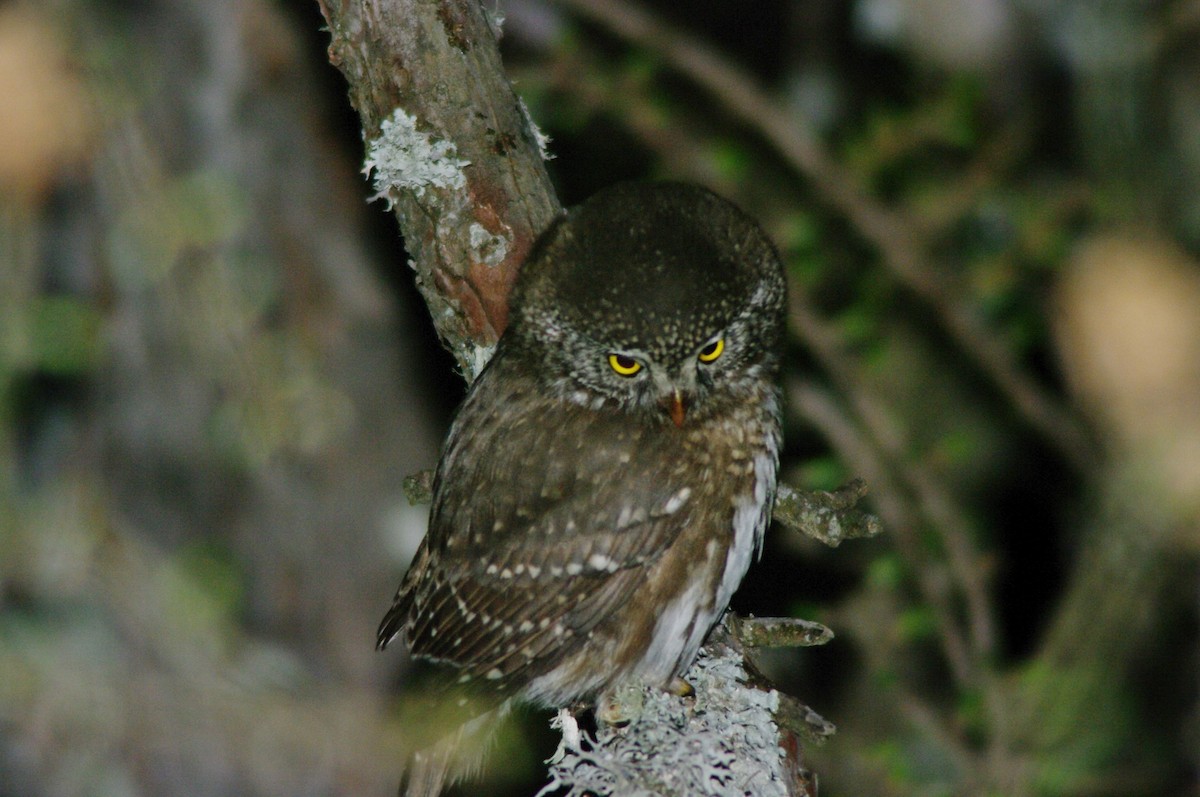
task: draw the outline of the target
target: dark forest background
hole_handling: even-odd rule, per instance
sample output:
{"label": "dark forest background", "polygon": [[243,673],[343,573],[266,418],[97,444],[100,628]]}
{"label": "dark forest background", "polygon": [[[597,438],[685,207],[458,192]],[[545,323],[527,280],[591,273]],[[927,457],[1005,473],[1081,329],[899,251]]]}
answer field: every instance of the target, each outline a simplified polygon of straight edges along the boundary
{"label": "dark forest background", "polygon": [[[777,529],[733,604],[740,612],[819,619],[838,634],[828,646],[766,656],[770,676],[838,725],[838,735],[806,753],[826,795],[1200,795],[1200,580],[1200,3],[1190,0],[762,0],[753,3],[610,0],[487,3],[503,20],[505,66],[536,123],[551,137],[549,169],[565,205],[621,178],[675,178],[705,183],[761,218],[782,251],[793,279],[785,479],[810,490],[864,477],[887,534],[832,549]],[[426,739],[410,704],[412,671],[401,652],[375,653],[372,634],[423,531],[424,510],[405,501],[402,478],[435,463],[439,441],[463,389],[415,291],[397,226],[360,172],[364,145],[314,0],[10,0],[0,3],[0,795],[356,795],[392,793],[406,749]],[[555,741],[537,713],[526,719],[528,740],[506,746],[498,783],[463,793],[532,794]]]}

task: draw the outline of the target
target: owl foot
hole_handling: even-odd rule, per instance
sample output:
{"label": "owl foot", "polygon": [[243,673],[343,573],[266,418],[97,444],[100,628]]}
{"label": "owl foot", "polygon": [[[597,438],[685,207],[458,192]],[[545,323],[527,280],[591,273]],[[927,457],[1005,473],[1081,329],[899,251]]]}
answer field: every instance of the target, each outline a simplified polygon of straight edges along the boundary
{"label": "owl foot", "polygon": [[598,722],[612,727],[623,728],[641,716],[644,705],[644,686],[640,681],[632,680],[620,685],[612,692],[598,700],[595,709],[595,715]]}
{"label": "owl foot", "polygon": [[666,687],[666,691],[678,697],[685,698],[691,698],[695,696],[695,688],[687,681],[681,677],[676,676]]}

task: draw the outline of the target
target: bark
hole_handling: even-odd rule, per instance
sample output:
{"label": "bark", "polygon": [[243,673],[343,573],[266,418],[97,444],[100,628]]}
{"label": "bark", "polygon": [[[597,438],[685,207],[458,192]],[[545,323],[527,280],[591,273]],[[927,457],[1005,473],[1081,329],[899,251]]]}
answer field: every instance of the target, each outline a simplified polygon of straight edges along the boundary
{"label": "bark", "polygon": [[361,117],[367,149],[366,169],[373,173],[378,197],[386,199],[397,214],[420,289],[430,309],[437,331],[470,382],[484,365],[506,324],[508,294],[520,265],[536,237],[560,209],[543,164],[543,142],[505,76],[496,43],[500,25],[474,0],[318,0],[331,34],[329,58],[346,76],[351,101]]}

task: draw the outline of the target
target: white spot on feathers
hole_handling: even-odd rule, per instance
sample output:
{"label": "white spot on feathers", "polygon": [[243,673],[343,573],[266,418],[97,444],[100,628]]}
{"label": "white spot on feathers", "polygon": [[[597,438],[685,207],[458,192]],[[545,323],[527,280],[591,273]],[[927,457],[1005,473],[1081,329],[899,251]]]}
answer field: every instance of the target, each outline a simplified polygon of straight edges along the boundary
{"label": "white spot on feathers", "polygon": [[668,515],[673,514],[683,507],[689,499],[691,495],[691,490],[687,487],[683,487],[668,499],[662,508],[662,512]]}
{"label": "white spot on feathers", "polygon": [[618,563],[606,555],[598,553],[595,553],[588,557],[587,563],[590,568],[599,571],[615,572],[618,568]]}

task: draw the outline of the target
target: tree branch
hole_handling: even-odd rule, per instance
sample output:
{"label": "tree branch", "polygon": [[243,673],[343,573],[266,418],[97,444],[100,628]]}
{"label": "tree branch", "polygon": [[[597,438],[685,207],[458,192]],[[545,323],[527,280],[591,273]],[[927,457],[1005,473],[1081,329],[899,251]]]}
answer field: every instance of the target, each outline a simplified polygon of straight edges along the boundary
{"label": "tree branch", "polygon": [[798,490],[785,484],[780,484],[777,491],[774,517],[778,522],[802,532],[832,547],[836,547],[847,539],[875,536],[883,531],[879,518],[856,509],[856,505],[867,493],[866,483],[860,479],[856,479],[833,492],[819,491],[810,492]]}
{"label": "tree branch", "polygon": [[498,28],[475,0],[317,0],[331,32],[329,59],[346,75],[352,103],[361,117],[366,145],[365,171],[373,173],[377,192],[396,212],[419,286],[442,341],[454,355],[469,382],[485,364],[506,323],[508,292],[527,251],[560,208],[543,164],[542,140],[504,75],[496,40]]}

